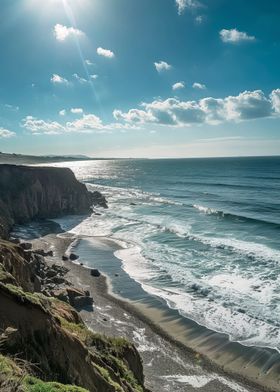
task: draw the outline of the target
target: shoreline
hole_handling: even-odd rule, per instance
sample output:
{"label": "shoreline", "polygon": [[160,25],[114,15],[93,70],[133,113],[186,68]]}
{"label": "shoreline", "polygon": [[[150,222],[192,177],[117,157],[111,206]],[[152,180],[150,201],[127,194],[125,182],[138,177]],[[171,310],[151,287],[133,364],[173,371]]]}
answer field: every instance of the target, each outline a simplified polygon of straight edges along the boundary
{"label": "shoreline", "polygon": [[[50,257],[50,262],[62,263],[70,270],[66,277],[76,286],[90,289],[97,306],[93,312],[82,311],[81,315],[88,326],[96,331],[110,335],[119,335],[121,329],[117,327],[122,326],[122,333],[126,333],[129,328],[127,318],[133,318],[135,327],[145,331],[149,330],[148,335],[152,335],[151,340],[159,339],[163,340],[163,349],[169,344],[171,352],[176,349],[178,358],[183,358],[183,362],[189,365],[184,369],[180,369],[183,374],[179,374],[173,363],[174,374],[163,376],[160,387],[165,386],[169,381],[173,386],[166,391],[191,391],[190,387],[203,391],[205,386],[207,392],[216,391],[270,391],[279,391],[279,385],[273,376],[272,380],[254,379],[252,375],[248,376],[251,370],[248,366],[245,368],[246,376],[238,371],[241,365],[238,361],[233,368],[222,366],[221,362],[225,357],[220,353],[220,363],[213,360],[206,355],[180,339],[179,337],[183,332],[184,327],[175,319],[166,321],[167,315],[159,309],[148,304],[144,304],[139,301],[131,301],[116,295],[113,291],[111,279],[103,274],[100,278],[92,278],[87,268],[71,261],[62,262],[61,258],[68,248],[72,247],[74,242],[80,239],[75,236],[55,235],[46,236],[34,241],[36,248],[36,243],[53,249],[55,253],[55,259]],[[138,348],[143,358],[148,387],[156,391],[160,384],[159,377],[155,376],[149,367],[149,359],[152,363],[151,356],[141,349],[141,344]],[[109,243],[110,239],[95,236],[94,240]],[[190,366],[194,368],[197,373],[197,365],[201,376],[190,376],[194,370],[190,370]],[[165,328],[167,324],[172,326],[173,332]],[[112,307],[117,309],[117,314],[112,315]],[[102,313],[101,308],[109,310]],[[260,373],[260,367],[254,367]],[[195,379],[192,386],[191,377]],[[216,383],[213,389],[209,386]],[[135,335],[131,334],[135,343]],[[97,311],[100,313],[96,320]],[[177,328],[174,336],[174,327]],[[156,349],[152,344],[153,349],[156,353]],[[215,347],[218,353],[220,348]],[[230,362],[235,361],[233,356]],[[242,346],[237,342],[233,344]],[[226,384],[228,389],[224,388]]]}

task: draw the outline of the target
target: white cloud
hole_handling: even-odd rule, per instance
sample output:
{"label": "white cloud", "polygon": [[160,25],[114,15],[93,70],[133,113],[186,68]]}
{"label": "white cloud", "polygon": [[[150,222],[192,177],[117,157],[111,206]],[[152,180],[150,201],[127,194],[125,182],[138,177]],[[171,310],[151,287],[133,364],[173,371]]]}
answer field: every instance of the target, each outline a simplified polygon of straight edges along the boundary
{"label": "white cloud", "polygon": [[201,7],[202,5],[199,1],[195,0],[175,0],[177,8],[178,8],[178,14],[180,15],[187,9],[195,9]]}
{"label": "white cloud", "polygon": [[99,117],[93,114],[84,114],[81,108],[75,108],[70,110],[73,113],[82,115],[81,117],[73,121],[64,123],[63,124],[55,121],[48,120],[46,121],[32,116],[28,116],[22,120],[21,124],[23,128],[30,132],[34,135],[43,135],[41,134],[53,135],[75,133],[107,133],[113,130],[121,130],[127,129],[136,128],[134,125],[115,123],[105,125]]}
{"label": "white cloud", "polygon": [[67,38],[75,36],[77,37],[81,37],[85,35],[82,31],[73,27],[68,27],[60,24],[56,24],[53,30],[55,37],[57,40],[62,42],[66,40]]}
{"label": "white cloud", "polygon": [[32,116],[28,116],[23,119],[22,124],[23,127],[28,130],[33,134],[39,134],[43,133],[48,134],[59,134],[63,132],[63,126],[57,122],[55,121],[46,121],[39,119],[36,118]]}
{"label": "white cloud", "polygon": [[67,84],[65,85],[69,84],[68,80],[57,74],[53,74],[50,80],[53,84]]}
{"label": "white cloud", "polygon": [[83,114],[83,109],[81,108],[71,108],[71,113],[76,114]]}
{"label": "white cloud", "polygon": [[94,65],[91,60],[87,59],[85,61],[86,65],[90,66]]}
{"label": "white cloud", "polygon": [[255,41],[256,37],[252,36],[249,35],[245,32],[238,31],[235,27],[234,29],[223,29],[219,32],[221,40],[226,43],[236,43],[250,41]]}
{"label": "white cloud", "polygon": [[274,109],[276,113],[280,113],[280,89],[277,89],[273,90],[270,96],[272,103]]}
{"label": "white cloud", "polygon": [[171,69],[172,67],[171,65],[164,61],[160,61],[158,62],[154,62],[154,65],[158,73],[159,72],[166,71]]}
{"label": "white cloud", "polygon": [[84,84],[88,82],[88,80],[84,79],[86,78],[81,77],[76,73],[74,74],[73,75],[73,76],[79,83]]}
{"label": "white cloud", "polygon": [[195,89],[199,89],[203,90],[206,89],[206,85],[196,82],[194,83],[193,83],[192,87]]}
{"label": "white cloud", "polygon": [[97,47],[97,53],[100,57],[101,56],[109,58],[114,58],[115,56],[114,52],[110,51],[112,50],[101,48],[103,47],[99,47],[98,49]]}
{"label": "white cloud", "polygon": [[175,90],[184,89],[185,87],[185,83],[183,82],[178,82],[174,84],[173,83],[172,89]]}
{"label": "white cloud", "polygon": [[113,114],[116,120],[120,121],[124,121],[131,124],[135,123],[138,124],[152,123],[161,125],[182,126],[188,126],[192,124],[217,124],[228,121],[241,121],[275,116],[280,114],[280,89],[274,91],[267,98],[261,90],[249,91],[245,91],[236,96],[229,96],[225,98],[215,98],[209,97],[196,101],[183,101],[173,98],[169,98],[165,100],[156,100],[150,103],[145,103],[141,104],[143,109],[131,109],[127,112],[123,112],[119,110],[115,110]]}
{"label": "white cloud", "polygon": [[62,110],[60,110],[59,113],[60,116],[65,116],[66,114],[66,110],[64,109]]}
{"label": "white cloud", "polygon": [[90,78],[94,80],[95,80],[99,77],[98,76],[97,74],[92,74],[94,75],[90,75]]}
{"label": "white cloud", "polygon": [[16,133],[7,129],[0,127],[0,138],[8,138],[12,137],[16,135]]}
{"label": "white cloud", "polygon": [[124,113],[119,110],[114,110],[113,114],[114,118],[118,121],[124,120],[125,122],[134,123],[138,123],[142,124],[152,122],[156,122],[156,118],[150,113],[143,110],[136,109],[132,109],[128,111],[130,112]]}

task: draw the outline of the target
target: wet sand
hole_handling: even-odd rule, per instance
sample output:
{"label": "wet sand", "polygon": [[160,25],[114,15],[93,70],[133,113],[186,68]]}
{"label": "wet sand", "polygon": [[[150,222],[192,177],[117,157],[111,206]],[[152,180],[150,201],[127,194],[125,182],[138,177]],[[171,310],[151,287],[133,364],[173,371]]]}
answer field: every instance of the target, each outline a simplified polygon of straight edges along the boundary
{"label": "wet sand", "polygon": [[[134,342],[141,354],[143,360],[147,386],[153,391],[185,391],[220,392],[239,391],[237,392],[280,391],[279,378],[280,374],[277,353],[253,347],[248,348],[236,343],[229,342],[227,336],[210,331],[183,317],[175,310],[169,309],[163,301],[144,292],[140,285],[130,282],[130,278],[124,272],[121,267],[121,262],[114,255],[114,251],[118,249],[118,245],[106,238],[90,238],[90,247],[86,244],[87,238],[75,241],[74,246],[76,252],[80,257],[79,262],[75,264],[69,261],[62,262],[61,257],[75,238],[67,235],[53,234],[44,237],[34,242],[35,247],[55,250],[54,258],[49,258],[49,262],[63,264],[70,270],[66,278],[77,286],[89,290],[94,298],[94,311],[82,310],[81,314],[88,327],[97,332],[115,336],[123,336]],[[94,261],[94,267],[99,268],[108,277],[92,278],[86,266],[88,258]],[[80,262],[86,264],[81,267]]]}

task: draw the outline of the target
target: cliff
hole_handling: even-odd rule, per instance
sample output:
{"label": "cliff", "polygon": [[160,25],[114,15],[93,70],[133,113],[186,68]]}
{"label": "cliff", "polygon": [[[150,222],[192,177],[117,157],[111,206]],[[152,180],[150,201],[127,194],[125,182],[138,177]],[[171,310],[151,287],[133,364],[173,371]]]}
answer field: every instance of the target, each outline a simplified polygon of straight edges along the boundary
{"label": "cliff", "polygon": [[85,185],[77,181],[71,170],[67,168],[39,167],[33,167],[10,165],[0,165],[0,237],[7,237],[12,225],[16,223],[24,223],[34,219],[52,218],[68,214],[84,214],[90,212],[90,206],[98,204],[106,208],[106,199],[98,192],[92,193],[88,191]]}
{"label": "cliff", "polygon": [[[135,392],[148,392],[145,388],[142,361],[135,347],[125,339],[111,338],[89,331],[77,312],[72,306],[92,305],[93,300],[89,292],[74,288],[64,277],[66,267],[46,264],[42,250],[32,252],[30,243],[16,243],[0,239],[0,390],[7,392]],[[98,192],[90,193],[83,184],[77,181],[72,172],[67,169],[28,167],[8,165],[0,165],[0,236],[7,237],[13,223],[24,223],[33,219],[50,218],[66,214],[81,214],[90,212],[91,205],[107,206],[105,198]]]}
{"label": "cliff", "polygon": [[76,310],[67,303],[52,297],[44,295],[40,285],[40,278],[36,274],[36,270],[46,271],[47,266],[44,262],[44,258],[29,250],[25,250],[20,246],[7,241],[0,240],[0,332],[0,391],[13,392],[36,392],[40,391],[83,392],[145,392],[143,370],[141,358],[133,345],[124,339],[106,337],[88,330]]}

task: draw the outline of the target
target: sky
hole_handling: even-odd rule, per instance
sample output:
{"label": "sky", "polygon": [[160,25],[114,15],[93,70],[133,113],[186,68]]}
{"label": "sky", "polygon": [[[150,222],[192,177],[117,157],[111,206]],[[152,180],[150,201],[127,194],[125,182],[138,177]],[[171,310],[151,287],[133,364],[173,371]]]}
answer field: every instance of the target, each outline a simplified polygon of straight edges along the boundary
{"label": "sky", "polygon": [[270,0],[43,0],[1,0],[0,25],[0,151],[5,152],[41,155],[54,154],[62,155],[83,154],[93,157],[134,157],[161,158],[268,155],[280,155],[280,1]]}

